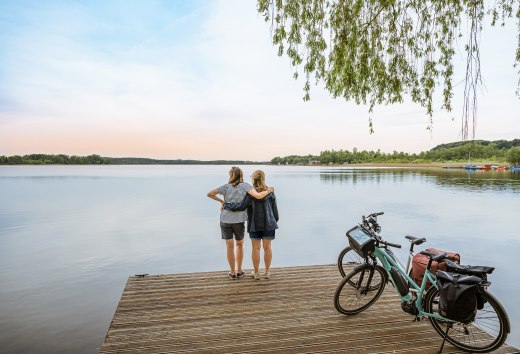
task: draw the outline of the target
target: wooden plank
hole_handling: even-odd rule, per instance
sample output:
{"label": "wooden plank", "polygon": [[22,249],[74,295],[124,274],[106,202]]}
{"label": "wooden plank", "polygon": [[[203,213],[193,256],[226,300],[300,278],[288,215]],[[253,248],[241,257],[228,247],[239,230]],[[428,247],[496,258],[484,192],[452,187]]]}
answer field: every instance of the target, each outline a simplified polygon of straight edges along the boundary
{"label": "wooden plank", "polygon": [[[248,277],[237,280],[228,279],[225,272],[194,273],[140,277],[130,277],[128,281],[100,352],[104,354],[125,353],[339,353],[435,353],[442,340],[427,321],[412,322],[413,318],[401,310],[398,298],[390,285],[374,306],[356,316],[344,316],[337,313],[333,305],[333,293],[342,278],[334,265],[277,268],[273,269],[271,279],[254,280]],[[497,353],[518,353],[517,349],[504,345]],[[457,353],[461,352],[447,343],[443,353]]]}

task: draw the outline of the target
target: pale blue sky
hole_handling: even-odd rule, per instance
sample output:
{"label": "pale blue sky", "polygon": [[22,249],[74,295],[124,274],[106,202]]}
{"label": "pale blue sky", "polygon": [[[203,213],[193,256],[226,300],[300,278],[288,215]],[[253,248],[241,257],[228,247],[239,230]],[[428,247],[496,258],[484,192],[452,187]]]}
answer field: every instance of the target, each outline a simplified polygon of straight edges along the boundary
{"label": "pale blue sky", "polygon": [[[256,1],[4,1],[0,2],[0,155],[33,153],[98,154],[105,156],[137,156],[161,158],[228,159],[268,160],[277,155],[318,153],[326,149],[364,149],[418,152],[439,144],[459,140],[462,85],[457,86],[453,113],[435,112],[433,134],[426,130],[428,120],[423,109],[410,103],[389,107],[376,107],[374,117],[376,134],[369,135],[367,107],[332,99],[319,87],[312,88],[311,102],[303,103],[303,82],[292,80],[292,69],[285,58],[279,58],[270,42],[269,26],[256,12]],[[485,28],[482,39],[482,67],[486,88],[480,97],[476,139],[520,139],[520,100],[514,95],[519,74],[513,67],[517,32],[513,20],[504,28]],[[459,55],[454,82],[463,78],[462,59]]]}

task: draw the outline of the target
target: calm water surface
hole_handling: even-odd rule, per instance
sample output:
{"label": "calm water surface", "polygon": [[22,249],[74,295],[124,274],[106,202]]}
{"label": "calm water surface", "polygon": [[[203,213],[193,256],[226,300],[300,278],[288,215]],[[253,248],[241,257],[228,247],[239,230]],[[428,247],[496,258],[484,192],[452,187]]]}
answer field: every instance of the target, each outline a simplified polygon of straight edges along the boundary
{"label": "calm water surface", "polygon": [[[217,203],[205,197],[208,191],[226,182],[228,166],[20,166],[0,168],[0,353],[96,353],[103,341],[128,276],[141,273],[158,274],[222,270],[225,278],[227,265],[224,244],[220,237]],[[338,253],[346,244],[345,231],[359,221],[361,215],[376,211],[386,212],[380,219],[385,239],[405,245],[404,235],[409,234],[428,238],[427,246],[460,252],[463,264],[495,265],[491,290],[503,302],[510,316],[512,331],[507,341],[520,348],[520,308],[517,298],[520,288],[517,270],[520,245],[520,174],[509,172],[468,172],[436,169],[289,167],[263,166],[269,184],[275,186],[280,212],[280,229],[275,242],[273,266],[305,265],[335,263]],[[243,166],[246,177],[259,167]],[[245,256],[245,267],[251,267],[250,258]],[[251,251],[247,242],[246,255]]]}

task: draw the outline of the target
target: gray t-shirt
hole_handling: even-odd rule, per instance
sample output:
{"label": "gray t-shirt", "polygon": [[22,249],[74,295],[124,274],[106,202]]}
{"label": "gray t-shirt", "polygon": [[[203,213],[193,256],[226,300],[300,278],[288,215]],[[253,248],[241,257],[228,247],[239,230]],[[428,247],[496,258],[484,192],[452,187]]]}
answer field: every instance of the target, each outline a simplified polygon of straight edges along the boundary
{"label": "gray t-shirt", "polygon": [[[223,195],[225,202],[230,203],[240,203],[243,199],[249,190],[253,188],[250,184],[246,183],[241,183],[235,187],[234,187],[229,183],[219,187],[218,188],[219,193]],[[247,215],[246,211],[237,211],[235,212],[227,210],[223,210],[220,216],[220,221],[224,223],[241,223],[247,221]]]}

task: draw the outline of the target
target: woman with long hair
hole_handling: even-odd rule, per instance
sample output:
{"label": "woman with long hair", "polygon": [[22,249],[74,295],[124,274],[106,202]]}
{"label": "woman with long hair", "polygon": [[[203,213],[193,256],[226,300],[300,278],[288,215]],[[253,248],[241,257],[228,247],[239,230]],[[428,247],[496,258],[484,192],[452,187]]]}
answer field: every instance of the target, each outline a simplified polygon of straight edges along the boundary
{"label": "woman with long hair", "polygon": [[[244,183],[242,170],[238,167],[232,167],[229,172],[229,178],[227,183],[208,192],[207,196],[221,203],[220,225],[222,238],[226,241],[226,249],[227,259],[230,267],[229,278],[235,279],[243,277],[246,273],[242,270],[243,258],[243,246],[244,232],[245,228],[244,224],[247,219],[247,214],[243,211],[230,211],[223,208],[224,203],[238,203],[242,201],[246,195],[250,195],[256,198],[265,198],[269,193],[274,192],[274,188],[265,189],[259,192],[248,183]],[[217,194],[223,195],[224,200],[218,197]]]}
{"label": "woman with long hair", "polygon": [[[252,259],[254,270],[252,275],[254,279],[259,280],[260,276],[259,269],[261,247],[264,251],[264,259],[265,271],[264,276],[267,280],[271,277],[272,247],[271,242],[275,237],[275,231],[278,227],[277,222],[279,218],[275,194],[271,193],[266,197],[260,200],[252,198],[248,195],[245,196],[241,203],[225,203],[223,208],[233,211],[239,211],[247,209],[248,222],[247,228],[252,244]],[[269,189],[266,184],[265,179],[265,175],[263,171],[257,170],[251,176],[254,189],[259,193],[263,193]]]}

